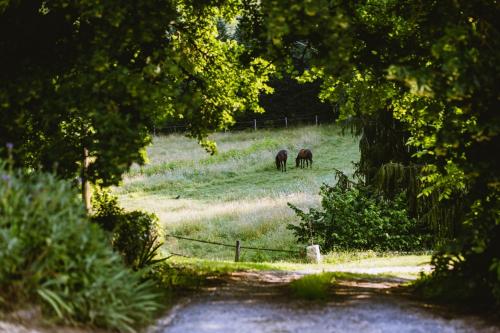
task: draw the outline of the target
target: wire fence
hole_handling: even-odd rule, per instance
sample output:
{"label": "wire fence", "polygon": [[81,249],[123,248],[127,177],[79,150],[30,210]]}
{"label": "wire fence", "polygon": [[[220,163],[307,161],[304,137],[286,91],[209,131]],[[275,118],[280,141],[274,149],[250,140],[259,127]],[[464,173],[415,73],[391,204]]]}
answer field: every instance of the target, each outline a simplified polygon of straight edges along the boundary
{"label": "wire fence", "polygon": [[[313,125],[318,126],[321,124],[330,123],[334,121],[326,117],[321,117],[317,115],[298,115],[294,117],[270,118],[262,118],[235,122],[227,131],[233,131],[252,130],[257,131],[258,129],[281,128],[285,128],[303,125]],[[182,133],[188,130],[188,125],[184,124],[179,125],[166,126],[154,128],[153,133],[155,135],[160,133],[165,134],[175,133],[177,132]]]}
{"label": "wire fence", "polygon": [[[240,257],[241,249],[263,251],[278,252],[287,253],[291,253],[301,257],[305,257],[305,250],[289,250],[270,248],[266,248],[246,246],[242,246],[240,240],[236,240],[235,244],[229,244],[198,239],[191,238],[177,235],[168,234],[164,237],[170,237],[189,241],[202,243],[212,245],[227,247],[234,248],[235,250],[235,262],[238,262]],[[171,253],[174,255],[182,256],[185,257],[189,257],[181,254]]]}

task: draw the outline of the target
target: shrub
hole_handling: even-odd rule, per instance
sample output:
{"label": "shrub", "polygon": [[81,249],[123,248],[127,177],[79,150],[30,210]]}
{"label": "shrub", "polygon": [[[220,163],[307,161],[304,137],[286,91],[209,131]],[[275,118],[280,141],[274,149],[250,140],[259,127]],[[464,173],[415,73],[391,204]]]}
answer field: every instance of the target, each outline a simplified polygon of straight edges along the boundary
{"label": "shrub", "polygon": [[290,204],[289,205],[303,221],[298,225],[289,224],[288,228],[292,230],[299,241],[304,243],[312,241],[320,245],[324,251],[335,250],[345,250],[354,249],[358,250],[399,251],[409,251],[422,249],[429,246],[429,235],[414,219],[408,217],[405,207],[404,198],[402,194],[391,200],[386,199],[372,191],[367,187],[357,184],[350,183],[344,175],[334,187],[325,184],[321,187],[320,194],[322,198],[322,210],[310,209],[307,213]]}
{"label": "shrub", "polygon": [[136,270],[138,270],[155,264],[165,259],[157,259],[159,250],[162,245],[158,224],[158,220],[156,215],[138,211],[127,212],[118,206],[117,198],[111,195],[108,191],[96,189],[94,196],[94,207],[95,213],[92,217],[92,221],[96,223],[110,233],[112,246],[117,252],[121,254],[126,265]]}
{"label": "shrub", "polygon": [[51,315],[60,321],[71,323],[78,322],[132,333],[135,327],[146,323],[159,308],[158,295],[150,282],[142,282],[139,274],[128,270],[123,264],[119,256],[113,252],[101,229],[87,220],[82,204],[73,188],[66,182],[59,180],[51,174],[33,173],[28,175],[6,171],[4,165],[0,164],[0,263],[0,305],[13,307],[25,302],[33,302],[41,305],[45,314]]}

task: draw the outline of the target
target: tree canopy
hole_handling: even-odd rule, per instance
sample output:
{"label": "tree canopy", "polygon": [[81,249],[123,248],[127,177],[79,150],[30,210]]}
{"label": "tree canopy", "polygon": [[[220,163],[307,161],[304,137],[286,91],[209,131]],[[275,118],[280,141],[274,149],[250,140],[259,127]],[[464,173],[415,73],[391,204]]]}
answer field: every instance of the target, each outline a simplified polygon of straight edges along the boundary
{"label": "tree canopy", "polygon": [[311,49],[311,68],[302,74],[302,80],[323,79],[323,98],[340,104],[340,118],[346,120],[352,117],[374,118],[381,112],[389,113],[392,118],[400,122],[409,133],[405,143],[413,150],[413,159],[424,166],[419,177],[424,186],[419,196],[424,197],[437,193],[442,203],[458,194],[463,201],[464,217],[458,222],[461,232],[453,248],[448,248],[438,269],[452,269],[465,275],[500,295],[500,240],[499,180],[500,160],[492,157],[492,153],[499,150],[500,115],[497,110],[499,99],[497,85],[499,74],[500,34],[496,22],[500,7],[497,1],[415,1],[395,0],[362,2],[314,0],[291,3],[281,0],[270,2],[245,1],[251,5],[252,16],[259,17],[259,27],[252,30],[268,44],[265,50],[260,49],[257,54],[266,54],[271,59],[282,57],[284,50],[291,50],[299,41]]}
{"label": "tree canopy", "polygon": [[[217,147],[205,139],[211,130],[221,129],[233,121],[234,112],[260,109],[258,95],[271,89],[265,83],[276,65],[305,82],[321,79],[323,99],[340,105],[340,120],[359,118],[378,121],[386,119],[405,130],[403,137],[411,159],[403,155],[395,161],[420,164],[421,197],[436,195],[441,203],[458,196],[463,204],[463,217],[456,221],[460,231],[453,246],[440,256],[438,269],[464,275],[490,290],[500,301],[500,236],[499,181],[500,160],[493,155],[499,151],[500,114],[497,84],[499,77],[500,34],[497,22],[500,8],[497,0],[455,1],[366,0],[357,2],[341,0],[268,1],[246,0],[193,1],[185,0],[124,2],[115,0],[98,3],[88,0],[72,1],[55,0],[38,3],[29,1],[0,1],[0,142],[13,142],[18,166],[52,168],[65,177],[74,177],[87,161],[87,177],[94,182],[116,184],[132,162],[144,162],[142,150],[150,140],[149,130],[157,120],[167,117],[186,119],[190,132],[211,152]],[[221,19],[229,22],[238,18],[240,42],[219,35]],[[297,54],[307,56],[307,67],[296,63]],[[402,153],[401,146],[389,153]]]}
{"label": "tree canopy", "polygon": [[3,1],[0,6],[0,79],[2,86],[0,93],[0,142],[13,142],[16,161],[20,167],[55,169],[62,177],[71,178],[79,174],[85,159],[89,159],[85,178],[106,185],[116,184],[133,162],[142,163],[146,160],[142,149],[150,142],[152,129],[155,123],[165,118],[184,118],[190,125],[189,134],[199,140],[211,153],[216,150],[216,145],[205,138],[210,131],[222,129],[233,121],[233,115],[244,110],[262,111],[258,103],[260,93],[269,89],[265,83],[272,66],[262,59],[256,57],[245,63],[239,61],[244,48],[236,42],[217,38],[217,22],[220,17],[231,21],[237,12],[237,1],[219,1],[215,3],[201,3],[197,1],[108,1],[97,4],[93,1],[60,1],[43,2],[23,1]]}

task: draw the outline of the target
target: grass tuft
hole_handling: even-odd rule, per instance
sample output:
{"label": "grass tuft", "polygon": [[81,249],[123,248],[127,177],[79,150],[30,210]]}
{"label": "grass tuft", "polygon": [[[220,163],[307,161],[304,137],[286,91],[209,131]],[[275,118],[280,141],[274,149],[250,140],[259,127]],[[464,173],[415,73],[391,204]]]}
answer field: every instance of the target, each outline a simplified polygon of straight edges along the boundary
{"label": "grass tuft", "polygon": [[326,272],[318,274],[307,275],[297,280],[291,282],[290,286],[292,293],[295,297],[310,300],[323,300],[327,298],[331,287],[335,282],[335,273],[329,272]]}

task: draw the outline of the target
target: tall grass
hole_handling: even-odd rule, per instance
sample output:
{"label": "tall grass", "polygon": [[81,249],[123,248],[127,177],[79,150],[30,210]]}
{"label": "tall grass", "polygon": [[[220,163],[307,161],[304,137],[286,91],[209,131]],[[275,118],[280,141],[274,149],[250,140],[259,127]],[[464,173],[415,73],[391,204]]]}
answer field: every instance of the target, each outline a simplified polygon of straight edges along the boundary
{"label": "tall grass", "polygon": [[328,298],[330,288],[335,282],[335,273],[329,272],[323,272],[325,273],[307,275],[299,279],[295,280],[290,283],[290,287],[292,294],[296,297],[305,299],[310,300],[319,300]]}
{"label": "tall grass", "polygon": [[[168,233],[228,243],[240,239],[244,245],[251,246],[296,249],[297,245],[293,235],[286,228],[287,223],[296,223],[296,215],[286,205],[288,201],[301,208],[319,206],[318,190],[321,183],[335,183],[333,167],[352,175],[353,169],[352,163],[359,159],[358,138],[350,136],[341,136],[339,127],[331,125],[318,127],[313,126],[289,129],[265,130],[215,134],[212,138],[217,142],[219,151],[218,155],[210,156],[192,140],[179,135],[157,136],[148,151],[150,163],[142,167],[136,166],[126,175],[123,185],[115,190],[122,205],[128,209],[140,209],[156,213]],[[230,259],[235,255],[231,249],[172,239],[168,239],[167,248],[172,251],[198,257],[213,259]],[[295,156],[300,148],[311,148],[314,155],[313,169],[295,169]],[[242,260],[256,261],[282,259],[291,259],[287,254],[250,251],[242,251]],[[274,160],[275,154],[281,149],[288,149],[288,173],[277,172]]]}

